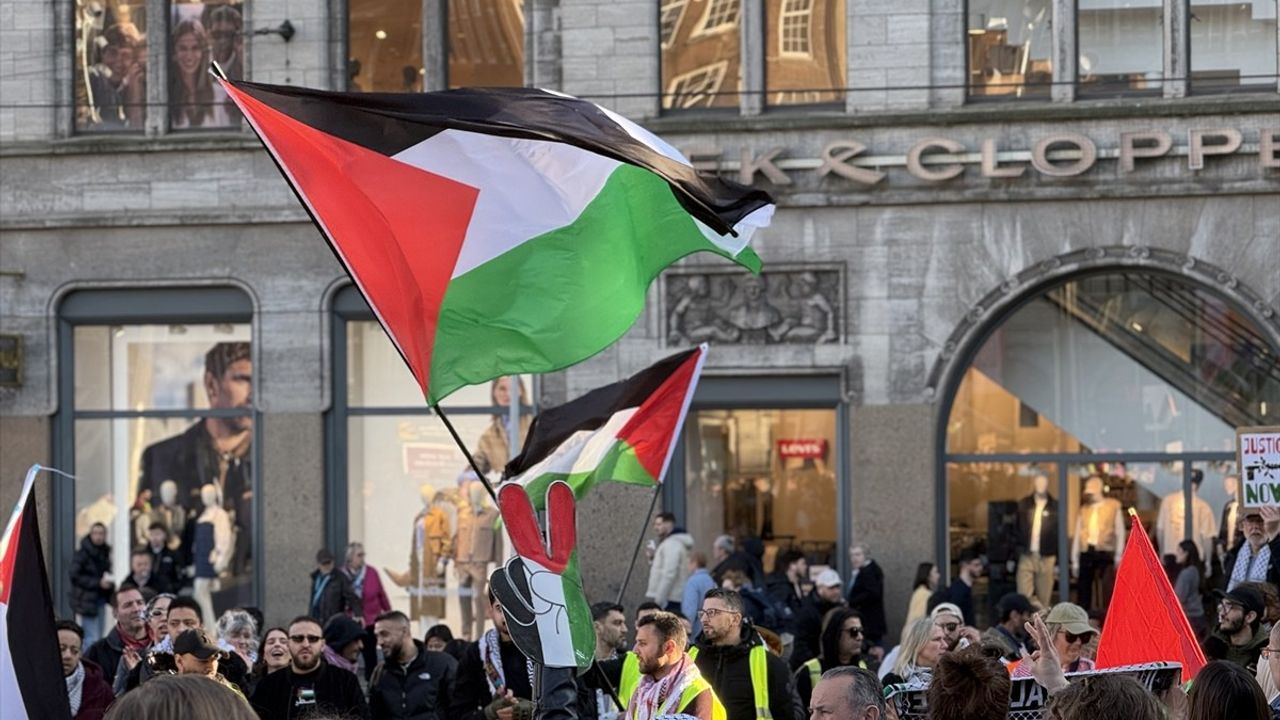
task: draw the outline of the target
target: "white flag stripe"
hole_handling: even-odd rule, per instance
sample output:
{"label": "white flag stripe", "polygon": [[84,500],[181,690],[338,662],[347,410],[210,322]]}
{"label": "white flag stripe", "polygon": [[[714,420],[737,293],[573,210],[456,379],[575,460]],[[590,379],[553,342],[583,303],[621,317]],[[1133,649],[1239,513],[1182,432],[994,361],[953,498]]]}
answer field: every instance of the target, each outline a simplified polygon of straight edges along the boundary
{"label": "white flag stripe", "polygon": [[549,473],[568,474],[593,470],[618,440],[617,434],[637,411],[639,407],[632,407],[614,413],[604,425],[595,430],[578,431],[572,435],[544,459],[510,480],[524,485],[536,478]]}
{"label": "white flag stripe", "polygon": [[452,277],[456,278],[542,234],[572,224],[599,193],[620,162],[564,143],[501,137],[453,129],[448,129],[394,155],[394,159],[479,189],[471,222]]}

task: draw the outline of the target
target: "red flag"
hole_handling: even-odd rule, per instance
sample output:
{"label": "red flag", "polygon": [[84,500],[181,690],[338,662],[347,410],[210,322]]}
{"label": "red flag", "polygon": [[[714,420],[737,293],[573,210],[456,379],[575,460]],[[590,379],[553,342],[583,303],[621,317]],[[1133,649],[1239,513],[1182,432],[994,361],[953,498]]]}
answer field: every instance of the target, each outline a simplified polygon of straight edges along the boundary
{"label": "red flag", "polygon": [[1178,662],[1182,663],[1184,680],[1194,677],[1205,664],[1206,660],[1174,591],[1147,535],[1135,512],[1130,510],[1132,530],[1117,573],[1113,595],[1106,617],[1096,659],[1098,669],[1152,662]]}

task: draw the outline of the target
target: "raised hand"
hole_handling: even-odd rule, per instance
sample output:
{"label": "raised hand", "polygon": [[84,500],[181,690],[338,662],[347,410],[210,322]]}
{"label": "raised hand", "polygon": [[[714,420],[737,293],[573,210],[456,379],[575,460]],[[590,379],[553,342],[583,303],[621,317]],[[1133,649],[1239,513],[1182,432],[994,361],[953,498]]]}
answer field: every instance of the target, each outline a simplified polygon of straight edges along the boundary
{"label": "raised hand", "polygon": [[500,488],[498,500],[501,515],[517,554],[506,565],[495,570],[491,577],[491,586],[508,623],[508,630],[519,649],[534,661],[549,667],[587,667],[592,660],[595,642],[589,607],[584,594],[576,557],[576,509],[572,490],[568,484],[558,481],[548,486],[545,503],[547,523],[545,538],[529,498],[522,487],[511,483]]}

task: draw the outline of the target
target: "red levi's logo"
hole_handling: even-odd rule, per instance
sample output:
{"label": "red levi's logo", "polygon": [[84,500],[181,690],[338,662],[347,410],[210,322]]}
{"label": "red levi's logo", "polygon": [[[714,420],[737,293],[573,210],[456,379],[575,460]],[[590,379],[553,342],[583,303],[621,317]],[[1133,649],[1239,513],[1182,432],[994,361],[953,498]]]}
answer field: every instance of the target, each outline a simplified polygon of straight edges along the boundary
{"label": "red levi's logo", "polygon": [[790,458],[813,459],[826,457],[827,451],[827,439],[784,439],[777,442],[779,456],[785,459]]}

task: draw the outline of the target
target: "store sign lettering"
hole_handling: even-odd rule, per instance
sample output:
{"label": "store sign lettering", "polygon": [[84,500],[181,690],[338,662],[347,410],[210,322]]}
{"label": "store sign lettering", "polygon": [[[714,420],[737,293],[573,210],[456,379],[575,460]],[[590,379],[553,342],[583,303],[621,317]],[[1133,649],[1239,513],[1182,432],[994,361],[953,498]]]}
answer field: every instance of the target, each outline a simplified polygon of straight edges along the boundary
{"label": "store sign lettering", "polygon": [[827,452],[827,441],[823,439],[787,439],[777,441],[779,456],[785,459],[797,458],[802,459],[815,459],[825,457]]}
{"label": "store sign lettering", "polygon": [[[1094,140],[1080,133],[1062,132],[1046,135],[1027,148],[1003,148],[999,138],[987,137],[975,148],[947,137],[925,137],[913,143],[904,155],[878,155],[865,144],[849,138],[829,142],[816,158],[790,157],[785,147],[741,148],[735,161],[720,148],[692,147],[685,150],[697,170],[734,173],[740,183],[751,185],[763,179],[777,187],[793,185],[795,173],[811,171],[820,179],[836,176],[867,187],[882,183],[888,176],[885,168],[904,167],[910,175],[927,182],[943,182],[964,175],[969,165],[977,165],[982,178],[1011,179],[1037,175],[1052,178],[1068,178],[1083,175],[1104,160],[1115,160],[1120,175],[1134,172],[1140,164],[1171,156],[1185,157],[1187,171],[1202,171],[1211,159],[1235,155],[1245,146],[1243,132],[1235,128],[1195,128],[1180,136],[1161,129],[1120,133],[1118,146],[1100,149]],[[1280,129],[1261,130],[1256,150],[1260,171],[1280,169]]]}

